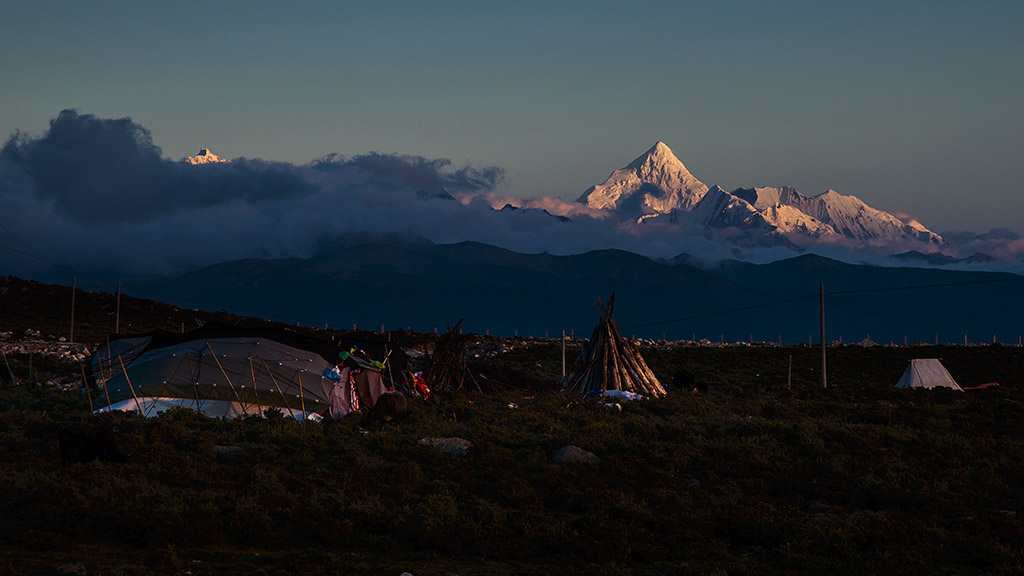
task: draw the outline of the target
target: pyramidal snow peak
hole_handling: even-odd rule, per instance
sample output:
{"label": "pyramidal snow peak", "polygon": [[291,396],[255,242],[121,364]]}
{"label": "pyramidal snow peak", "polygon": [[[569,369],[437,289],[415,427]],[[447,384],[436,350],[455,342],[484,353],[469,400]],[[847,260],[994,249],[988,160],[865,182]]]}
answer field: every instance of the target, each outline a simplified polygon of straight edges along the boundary
{"label": "pyramidal snow peak", "polygon": [[667,145],[659,141],[652,148],[625,167],[613,172],[606,181],[585,191],[577,201],[593,209],[604,211],[617,218],[646,224],[665,223],[680,226],[688,231],[708,234],[714,231],[720,239],[723,231],[731,231],[736,241],[766,245],[789,244],[804,248],[819,242],[848,242],[854,244],[872,244],[921,243],[932,249],[946,245],[942,237],[915,221],[906,222],[887,212],[870,207],[855,196],[841,194],[831,189],[816,196],[805,196],[790,186],[739,188],[730,193],[717,186],[710,188],[691,174]]}
{"label": "pyramidal snow peak", "polygon": [[577,201],[595,209],[617,211],[631,217],[669,213],[675,209],[687,210],[696,205],[708,190],[707,186],[692,175],[667,145],[659,141],[652,148],[625,167],[613,172],[604,183],[590,187]]}

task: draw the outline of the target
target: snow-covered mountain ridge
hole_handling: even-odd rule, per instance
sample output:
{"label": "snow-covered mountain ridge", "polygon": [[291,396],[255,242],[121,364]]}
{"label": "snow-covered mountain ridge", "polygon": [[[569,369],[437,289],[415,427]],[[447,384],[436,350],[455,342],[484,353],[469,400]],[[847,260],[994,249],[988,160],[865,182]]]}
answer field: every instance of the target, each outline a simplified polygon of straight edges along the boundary
{"label": "snow-covered mountain ridge", "polygon": [[231,161],[222,158],[213,153],[207,148],[202,148],[197,155],[186,157],[183,162],[193,165],[217,163],[226,163]]}
{"label": "snow-covered mountain ridge", "polygon": [[728,234],[736,240],[754,241],[759,244],[792,244],[802,248],[818,243],[855,243],[875,246],[891,244],[918,244],[927,252],[946,245],[942,237],[914,220],[906,222],[890,213],[870,207],[857,197],[830,190],[816,196],[805,196],[792,187],[766,187],[742,188],[729,192],[717,186],[710,188],[691,174],[666,144],[659,143],[625,167],[613,172],[606,181],[587,190],[577,201],[587,207],[609,213],[616,218],[646,224],[669,223],[693,232]]}

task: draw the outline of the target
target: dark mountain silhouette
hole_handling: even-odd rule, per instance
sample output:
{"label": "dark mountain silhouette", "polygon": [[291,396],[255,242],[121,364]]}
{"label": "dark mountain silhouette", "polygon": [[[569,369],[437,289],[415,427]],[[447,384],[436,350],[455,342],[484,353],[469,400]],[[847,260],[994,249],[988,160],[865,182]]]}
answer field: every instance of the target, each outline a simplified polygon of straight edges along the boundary
{"label": "dark mountain silhouette", "polygon": [[133,286],[133,295],[159,299],[180,305],[318,326],[399,329],[442,331],[464,317],[466,331],[499,335],[557,336],[563,329],[581,338],[589,333],[598,314],[596,299],[618,292],[616,315],[624,335],[650,338],[732,340],[803,342],[819,340],[819,283],[825,284],[827,340],[859,341],[869,334],[875,342],[901,341],[962,341],[965,332],[971,341],[1013,341],[1024,328],[1024,310],[1019,305],[1020,277],[1012,274],[851,265],[811,254],[763,265],[730,261],[708,271],[688,264],[686,258],[672,264],[617,250],[600,250],[578,255],[524,254],[474,242],[445,245],[397,242],[353,245],[328,251],[309,259],[249,260],[220,264],[179,276]]}

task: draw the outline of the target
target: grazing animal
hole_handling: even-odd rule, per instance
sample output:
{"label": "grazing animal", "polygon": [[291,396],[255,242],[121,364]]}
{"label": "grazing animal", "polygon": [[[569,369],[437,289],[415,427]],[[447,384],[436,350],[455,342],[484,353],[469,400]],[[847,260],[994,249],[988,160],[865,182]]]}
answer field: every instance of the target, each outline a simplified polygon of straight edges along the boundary
{"label": "grazing animal", "polygon": [[397,421],[405,417],[408,413],[408,405],[407,400],[404,395],[399,392],[386,392],[379,397],[373,407],[359,422],[360,427],[367,428],[375,424],[379,423],[382,430],[386,423]]}
{"label": "grazing animal", "polygon": [[81,427],[66,427],[58,433],[62,465],[66,466],[77,462],[88,463],[98,459],[103,462],[116,462],[121,463],[128,462],[128,456],[124,455],[117,447],[112,430],[105,426],[83,426]]}

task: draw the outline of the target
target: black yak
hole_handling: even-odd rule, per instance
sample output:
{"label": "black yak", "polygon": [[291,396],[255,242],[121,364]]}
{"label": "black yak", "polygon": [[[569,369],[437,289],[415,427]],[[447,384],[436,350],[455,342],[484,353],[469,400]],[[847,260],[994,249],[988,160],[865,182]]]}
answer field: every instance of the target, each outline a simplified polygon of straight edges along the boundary
{"label": "black yak", "polygon": [[382,429],[387,422],[397,421],[408,415],[408,405],[407,400],[403,394],[399,392],[386,392],[379,397],[373,407],[359,422],[360,427],[367,428],[375,424],[379,423]]}
{"label": "black yak", "polygon": [[87,463],[98,459],[103,462],[116,462],[121,463],[128,462],[128,456],[124,455],[117,447],[112,430],[105,426],[84,426],[80,427],[66,427],[58,433],[61,457],[61,462],[64,466],[78,462]]}

